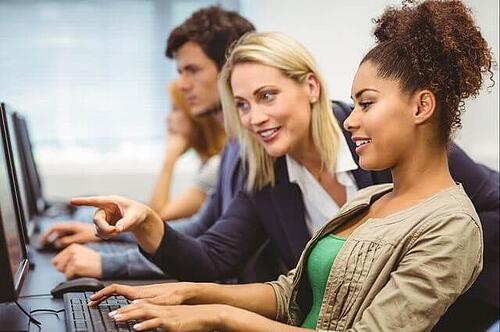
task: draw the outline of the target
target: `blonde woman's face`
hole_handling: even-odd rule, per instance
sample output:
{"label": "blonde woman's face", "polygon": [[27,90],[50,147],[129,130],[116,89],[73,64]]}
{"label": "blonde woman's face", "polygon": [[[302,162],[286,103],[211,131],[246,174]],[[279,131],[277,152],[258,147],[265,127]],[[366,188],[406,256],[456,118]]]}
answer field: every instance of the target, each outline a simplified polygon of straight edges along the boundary
{"label": "blonde woman's face", "polygon": [[307,83],[299,83],[287,77],[279,70],[273,67],[252,63],[243,63],[236,65],[233,69],[231,77],[231,85],[236,106],[243,127],[251,133],[265,149],[268,154],[274,157],[278,157],[287,154],[292,156],[302,154],[312,145],[312,139],[310,134],[311,112],[311,98],[317,98],[316,94]]}

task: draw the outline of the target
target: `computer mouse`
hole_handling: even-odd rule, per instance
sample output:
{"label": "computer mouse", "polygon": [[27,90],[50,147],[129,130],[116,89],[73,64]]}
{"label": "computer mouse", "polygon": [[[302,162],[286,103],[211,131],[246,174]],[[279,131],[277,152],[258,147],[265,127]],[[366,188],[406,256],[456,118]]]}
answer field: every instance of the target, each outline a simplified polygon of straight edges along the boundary
{"label": "computer mouse", "polygon": [[43,245],[40,241],[32,246],[39,252],[44,252],[51,253],[56,252],[59,250],[55,245],[55,241],[46,241]]}
{"label": "computer mouse", "polygon": [[101,281],[97,279],[88,277],[82,277],[84,278],[79,278],[62,282],[60,283],[51,290],[51,293],[54,298],[62,298],[63,294],[69,292],[97,291],[105,287],[105,284]]}
{"label": "computer mouse", "polygon": [[37,251],[42,252],[55,252],[59,250],[56,246],[55,244],[58,238],[58,236],[56,233],[52,233],[46,240],[43,244],[39,237],[36,242],[35,240],[33,243],[33,247],[35,247]]}

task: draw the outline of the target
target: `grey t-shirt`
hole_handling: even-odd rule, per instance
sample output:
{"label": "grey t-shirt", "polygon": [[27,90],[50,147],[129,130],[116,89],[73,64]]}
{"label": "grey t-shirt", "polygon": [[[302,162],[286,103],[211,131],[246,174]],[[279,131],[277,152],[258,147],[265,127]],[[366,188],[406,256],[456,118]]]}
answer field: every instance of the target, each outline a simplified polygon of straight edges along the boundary
{"label": "grey t-shirt", "polygon": [[195,180],[194,185],[206,194],[208,195],[214,188],[216,184],[217,180],[218,172],[220,164],[220,155],[214,155],[205,162],[200,168],[200,170]]}

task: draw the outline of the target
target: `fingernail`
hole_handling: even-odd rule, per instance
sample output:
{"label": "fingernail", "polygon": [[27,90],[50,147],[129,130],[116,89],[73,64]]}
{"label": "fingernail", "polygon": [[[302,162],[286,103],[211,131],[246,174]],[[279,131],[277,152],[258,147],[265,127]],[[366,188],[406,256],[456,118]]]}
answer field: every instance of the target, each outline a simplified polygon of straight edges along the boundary
{"label": "fingernail", "polygon": [[117,313],[116,309],[115,311],[111,311],[108,315],[110,316],[108,317],[114,317]]}
{"label": "fingernail", "polygon": [[111,317],[115,320],[120,320],[122,317],[122,315],[120,314],[115,314],[115,315]]}
{"label": "fingernail", "polygon": [[133,300],[131,303],[135,304],[141,302],[141,300],[139,299],[135,299],[137,300]]}
{"label": "fingernail", "polygon": [[137,330],[141,330],[141,324],[139,323],[134,325],[133,324],[133,329]]}

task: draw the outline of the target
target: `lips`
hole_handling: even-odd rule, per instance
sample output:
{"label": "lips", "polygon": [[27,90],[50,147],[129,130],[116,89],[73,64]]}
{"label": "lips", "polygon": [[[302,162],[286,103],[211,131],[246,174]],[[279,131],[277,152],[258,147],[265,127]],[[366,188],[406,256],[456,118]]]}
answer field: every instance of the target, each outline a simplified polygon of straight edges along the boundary
{"label": "lips", "polygon": [[355,150],[358,155],[372,142],[372,140],[368,138],[362,137],[352,137],[352,139],[356,146],[356,148]]}
{"label": "lips", "polygon": [[356,147],[358,147],[366,144],[371,143],[371,140],[367,139],[363,140],[357,140],[355,141]]}
{"label": "lips", "polygon": [[269,142],[275,138],[279,132],[281,128],[281,126],[277,126],[279,127],[270,128],[262,130],[257,131],[256,134],[265,142]]}

